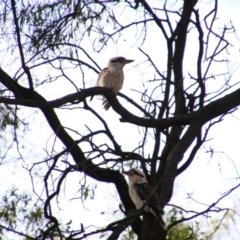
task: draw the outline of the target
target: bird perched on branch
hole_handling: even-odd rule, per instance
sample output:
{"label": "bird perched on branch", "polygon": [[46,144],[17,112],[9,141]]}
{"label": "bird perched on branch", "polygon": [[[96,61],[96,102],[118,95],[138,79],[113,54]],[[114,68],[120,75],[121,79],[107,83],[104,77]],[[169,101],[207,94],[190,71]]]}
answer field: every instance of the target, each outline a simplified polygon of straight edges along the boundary
{"label": "bird perched on branch", "polygon": [[145,174],[141,171],[137,169],[133,168],[128,171],[124,171],[123,174],[127,175],[129,179],[129,193],[132,200],[136,206],[137,208],[141,208],[145,203],[144,211],[146,212],[150,212],[156,217],[163,228],[165,231],[166,227],[165,224],[162,218],[163,212],[163,211],[160,205],[157,193],[152,191],[154,190],[153,189],[151,185],[147,182]]}
{"label": "bird perched on branch", "polygon": [[[124,75],[123,68],[126,64],[133,62],[135,60],[130,60],[126,59],[123,57],[114,57],[109,60],[107,68],[102,69],[98,76],[96,86],[103,87],[105,87],[109,89],[117,95],[117,93],[121,90],[123,83],[124,79]],[[105,110],[109,109],[111,105],[106,98],[103,98],[103,103],[102,103]],[[94,98],[91,96],[90,101]]]}

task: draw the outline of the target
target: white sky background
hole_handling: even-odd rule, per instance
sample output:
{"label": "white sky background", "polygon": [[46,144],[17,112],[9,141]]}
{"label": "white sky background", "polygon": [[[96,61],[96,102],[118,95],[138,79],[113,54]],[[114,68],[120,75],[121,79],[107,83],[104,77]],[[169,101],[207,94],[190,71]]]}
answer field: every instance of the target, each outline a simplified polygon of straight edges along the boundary
{"label": "white sky background", "polygon": [[[202,203],[209,204],[217,200],[221,193],[238,183],[239,179],[235,179],[239,177],[236,168],[240,174],[240,164],[239,162],[240,150],[239,144],[240,118],[239,110],[233,114],[225,117],[223,122],[214,126],[211,130],[208,139],[213,139],[204,144],[204,148],[200,151],[191,166],[182,174],[176,179],[175,186],[174,195],[170,203],[182,206],[189,209],[197,209],[202,210],[206,208],[187,199],[187,194],[192,194],[192,197]],[[87,201],[84,205],[86,209],[83,208],[79,200],[69,201],[69,199],[74,197],[79,188],[79,182],[83,174],[73,173],[67,180],[65,189],[67,198],[61,198],[60,207],[66,211],[58,211],[64,223],[73,218],[73,229],[79,227],[82,222],[87,226],[91,224],[101,227],[103,222],[108,223],[115,219],[115,216],[111,216],[111,212],[118,209],[119,199],[116,199],[116,195],[115,187],[111,184],[100,183],[96,190],[94,200]],[[51,131],[41,113],[38,113],[29,127],[31,131],[23,134],[25,148],[20,151],[25,160],[2,165],[0,169],[0,174],[6,182],[0,184],[1,192],[15,184],[21,189],[31,191],[31,183],[27,172],[22,167],[32,162],[44,160],[46,147],[50,151],[55,137],[51,135]],[[148,72],[140,67],[134,67],[146,59],[137,49],[138,45],[129,48],[129,40],[125,38],[125,41],[121,40],[117,49],[112,46],[101,55],[91,54],[100,66],[105,67],[110,57],[121,55],[131,59],[135,59],[134,63],[125,67],[125,73],[126,79],[122,92],[127,95],[139,98],[138,94],[133,94],[132,89],[136,88],[137,83],[141,90],[141,81],[150,78]],[[107,112],[101,109],[101,103],[96,96],[91,105],[97,108],[103,118],[108,120],[110,129],[114,129],[114,137],[121,143],[124,150],[132,149],[131,145],[139,139],[138,128],[130,124],[119,122],[119,117],[114,111],[110,110]],[[239,15],[240,9],[240,4],[237,0],[233,1],[222,1],[219,4],[219,27],[223,23],[231,19],[238,33],[240,33]],[[69,126],[83,135],[88,132],[83,128],[81,112],[77,110],[73,111],[63,110],[59,110],[58,114],[64,126]],[[160,45],[158,36],[154,35],[153,30],[147,39],[145,45],[141,48],[145,51],[157,62],[159,66],[164,65],[166,58],[165,50],[160,48],[156,50],[153,46]],[[48,86],[44,88],[42,87],[38,89],[39,93],[49,100],[64,96],[76,91],[63,82],[59,82],[48,91]],[[228,35],[233,37],[232,42],[235,46],[230,53],[229,57],[232,62],[236,62],[236,66],[240,64],[239,44],[232,35]],[[221,206],[228,207],[234,207],[239,205],[239,189],[223,202]],[[88,87],[95,85],[97,75],[87,70],[86,73],[89,78],[89,82]],[[239,239],[240,231],[233,227],[231,233],[231,239]],[[209,146],[220,153],[214,155],[210,161],[210,154],[204,154],[204,151],[209,150]],[[81,87],[81,81],[78,74],[70,74],[71,79]],[[37,110],[29,109],[23,112],[29,122],[29,117]],[[88,124],[92,127],[98,128],[101,124],[91,120]],[[108,215],[100,215],[99,213],[106,210],[105,207],[109,207]],[[239,70],[234,75],[235,81],[239,81]],[[211,5],[203,3],[200,10],[207,8]],[[215,239],[226,240],[229,236],[222,236]],[[38,180],[39,192],[41,191],[41,183],[39,178]],[[159,1],[153,1],[153,5],[158,6]],[[56,148],[62,151],[62,143]],[[16,151],[11,151],[12,156],[16,156]],[[98,237],[92,237],[88,239],[98,239]],[[152,151],[151,146],[149,146],[149,153]],[[94,184],[96,181],[89,181]],[[194,52],[195,46],[192,46]],[[227,156],[221,153],[225,152]],[[146,74],[140,75],[141,72]],[[49,136],[48,146],[47,142]]]}

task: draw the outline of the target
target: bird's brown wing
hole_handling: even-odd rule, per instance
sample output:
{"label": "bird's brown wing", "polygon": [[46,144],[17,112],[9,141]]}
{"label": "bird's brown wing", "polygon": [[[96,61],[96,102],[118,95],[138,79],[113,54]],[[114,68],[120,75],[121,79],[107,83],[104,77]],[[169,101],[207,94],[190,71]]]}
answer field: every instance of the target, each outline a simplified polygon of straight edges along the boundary
{"label": "bird's brown wing", "polygon": [[155,212],[162,215],[163,213],[163,211],[160,205],[158,197],[156,193],[155,192],[149,200],[148,199],[153,190],[152,186],[148,183],[142,183],[140,184],[135,184],[134,186],[136,190],[142,201],[144,201],[148,200],[148,201],[147,205],[153,209],[154,211]]}
{"label": "bird's brown wing", "polygon": [[[103,68],[99,74],[97,80],[96,85],[94,86],[98,86],[99,79],[104,75],[102,74],[105,74],[108,69],[107,67],[105,68]],[[91,102],[94,96],[91,96],[90,99]]]}
{"label": "bird's brown wing", "polygon": [[97,81],[96,86],[98,86],[98,82],[101,77],[107,72],[108,68],[106,67],[107,68],[103,68],[99,74],[98,77]]}

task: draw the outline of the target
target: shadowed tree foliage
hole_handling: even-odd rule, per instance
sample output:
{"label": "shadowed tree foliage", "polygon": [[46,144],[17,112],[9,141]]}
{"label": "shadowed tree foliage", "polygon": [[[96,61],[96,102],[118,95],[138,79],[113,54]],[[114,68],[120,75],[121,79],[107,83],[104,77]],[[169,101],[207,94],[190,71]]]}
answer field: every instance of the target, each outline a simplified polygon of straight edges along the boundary
{"label": "shadowed tree foliage", "polygon": [[[177,176],[186,171],[207,139],[212,126],[223,121],[225,116],[234,112],[240,104],[240,89],[232,77],[236,67],[230,64],[227,58],[231,44],[228,36],[234,36],[234,26],[232,22],[218,26],[216,20],[218,16],[218,0],[202,8],[203,3],[193,0],[157,2],[159,6],[152,5],[150,1],[139,0],[131,1],[71,1],[27,1],[5,0],[0,3],[1,47],[0,89],[1,129],[10,128],[9,136],[16,147],[20,159],[26,164],[27,155],[22,154],[18,147],[21,143],[20,131],[33,123],[37,115],[32,114],[26,119],[23,114],[31,108],[42,114],[54,137],[54,141],[48,142],[49,134],[44,135],[48,146],[45,150],[45,157],[35,158],[25,167],[32,181],[34,197],[38,211],[37,230],[21,229],[16,230],[13,223],[4,218],[5,225],[1,225],[1,231],[6,230],[30,239],[90,239],[100,235],[106,239],[139,239],[143,240],[188,239],[196,239],[196,229],[191,224],[184,228],[185,221],[200,221],[213,212],[219,213],[220,223],[231,209],[221,208],[217,204],[240,186],[234,186],[203,211],[193,210],[178,214],[173,210],[167,222],[167,231],[163,230],[151,215],[145,214],[141,219],[142,211],[136,209],[128,194],[128,185],[121,171],[134,166],[142,169],[146,175],[149,183],[156,188],[163,210],[174,195],[173,187]],[[110,221],[99,228],[85,226],[82,217],[78,228],[71,229],[60,224],[61,219],[55,211],[55,204],[61,204],[60,200],[65,188],[72,187],[67,179],[75,174],[81,186],[76,191],[79,197],[65,196],[79,202],[79,208],[84,207],[84,203],[90,196],[94,199],[93,181],[113,184],[121,203],[121,218],[117,221]],[[122,48],[136,53],[135,64],[126,74],[135,84],[131,94],[120,93],[116,97],[110,90],[94,86],[92,79],[97,79],[97,75],[106,64],[99,61],[106,51],[117,52]],[[104,95],[112,105],[111,113],[104,112],[99,106],[88,101],[91,95]],[[136,141],[127,146],[123,141],[137,132]],[[4,162],[10,161],[5,150],[12,147],[12,143],[0,152]],[[35,182],[36,172],[39,172],[40,183]],[[77,129],[70,123],[74,118],[77,122]],[[18,196],[14,202],[23,201],[24,196]],[[38,191],[38,184],[42,184],[43,192]],[[130,123],[132,132],[125,129]],[[62,110],[68,113],[63,118]],[[183,235],[178,235],[179,228]],[[33,148],[31,152],[38,151]]]}

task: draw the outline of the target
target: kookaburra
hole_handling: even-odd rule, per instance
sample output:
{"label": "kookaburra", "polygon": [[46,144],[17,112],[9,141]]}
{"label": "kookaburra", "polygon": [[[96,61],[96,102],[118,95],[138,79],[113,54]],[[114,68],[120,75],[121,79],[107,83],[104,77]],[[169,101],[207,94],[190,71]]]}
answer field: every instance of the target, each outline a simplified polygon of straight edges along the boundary
{"label": "kookaburra", "polygon": [[[124,75],[123,68],[126,64],[133,62],[135,60],[130,60],[126,59],[123,57],[114,57],[109,60],[107,68],[102,69],[98,76],[96,86],[103,87],[105,87],[109,89],[117,95],[117,93],[121,90],[123,83],[124,79]],[[102,103],[105,110],[109,109],[111,105],[106,98],[103,98],[103,103]],[[94,98],[91,96],[90,101]]]}
{"label": "kookaburra", "polygon": [[[137,169],[133,168],[128,171],[124,171],[123,174],[127,175],[129,179],[129,194],[132,200],[136,206],[137,208],[141,208],[146,202],[145,208],[144,206],[144,211],[149,212],[151,212],[158,220],[161,225],[164,229],[165,231],[166,227],[165,224],[162,218],[163,212],[163,211],[160,205],[158,196],[155,191],[151,196],[153,190],[152,186],[147,182],[145,174],[141,171]],[[151,195],[150,199],[147,198]]]}

